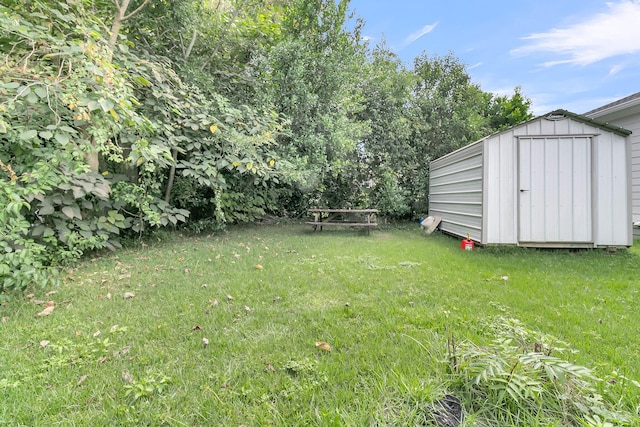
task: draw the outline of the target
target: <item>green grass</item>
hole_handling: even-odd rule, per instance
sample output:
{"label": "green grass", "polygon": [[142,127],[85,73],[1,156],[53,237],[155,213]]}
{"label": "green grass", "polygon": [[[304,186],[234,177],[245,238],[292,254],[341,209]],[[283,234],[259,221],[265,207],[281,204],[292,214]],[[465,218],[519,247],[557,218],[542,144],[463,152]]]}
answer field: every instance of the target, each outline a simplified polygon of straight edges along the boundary
{"label": "green grass", "polygon": [[[615,386],[610,392],[622,410],[635,417],[640,407],[639,388],[623,379],[640,380],[639,246],[619,252],[542,250],[515,248],[481,248],[472,252],[459,251],[458,240],[442,235],[425,236],[417,227],[374,229],[369,237],[359,230],[333,229],[314,234],[306,227],[296,223],[258,227],[238,227],[219,235],[175,238],[85,261],[79,268],[69,271],[63,285],[47,298],[44,290],[36,290],[34,299],[21,298],[1,305],[0,344],[0,425],[219,425],[230,426],[351,425],[421,425],[430,402],[456,390],[447,351],[448,338],[483,346],[491,344],[490,328],[497,318],[516,318],[529,330],[557,337],[579,353],[562,355],[571,363],[586,366]],[[484,425],[477,404],[463,399],[467,415],[466,425]],[[34,316],[43,309],[33,299],[56,301],[56,308],[50,316]],[[315,347],[317,340],[331,344],[331,353]],[[123,299],[128,291],[136,297]],[[618,373],[615,385],[610,375]]]}

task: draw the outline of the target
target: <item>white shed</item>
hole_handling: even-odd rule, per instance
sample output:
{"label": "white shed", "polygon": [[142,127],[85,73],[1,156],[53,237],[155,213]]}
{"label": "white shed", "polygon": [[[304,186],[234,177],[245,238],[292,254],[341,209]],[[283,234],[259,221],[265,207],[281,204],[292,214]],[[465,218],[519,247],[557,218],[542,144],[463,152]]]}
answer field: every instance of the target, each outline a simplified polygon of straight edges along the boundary
{"label": "white shed", "polygon": [[590,119],[562,110],[557,110],[482,139],[431,162],[429,182],[429,215],[443,218],[439,229],[445,232],[462,237],[469,236],[481,245],[512,245],[542,247],[627,247],[633,244],[631,221],[631,183],[629,131],[621,128],[597,123]]}
{"label": "white shed", "polygon": [[634,238],[640,238],[640,92],[633,94],[585,113],[584,115],[600,122],[623,127],[634,133],[630,136],[631,152],[632,198],[632,217]]}

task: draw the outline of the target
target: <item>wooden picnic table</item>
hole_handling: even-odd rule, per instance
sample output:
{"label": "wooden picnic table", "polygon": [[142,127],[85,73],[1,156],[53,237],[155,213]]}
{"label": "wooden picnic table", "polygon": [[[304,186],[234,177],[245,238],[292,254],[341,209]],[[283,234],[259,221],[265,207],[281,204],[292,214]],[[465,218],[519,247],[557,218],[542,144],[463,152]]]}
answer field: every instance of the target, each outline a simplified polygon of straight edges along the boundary
{"label": "wooden picnic table", "polygon": [[377,209],[309,209],[308,212],[314,216],[314,220],[305,223],[313,226],[314,231],[321,230],[325,226],[338,226],[361,227],[366,228],[368,234],[370,234],[370,228],[378,225],[376,219]]}

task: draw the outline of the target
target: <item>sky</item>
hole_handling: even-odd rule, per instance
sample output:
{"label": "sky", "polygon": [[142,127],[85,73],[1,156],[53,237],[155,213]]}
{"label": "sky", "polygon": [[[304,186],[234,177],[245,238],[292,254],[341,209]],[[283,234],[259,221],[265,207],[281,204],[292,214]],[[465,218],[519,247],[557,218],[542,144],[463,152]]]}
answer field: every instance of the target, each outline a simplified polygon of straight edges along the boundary
{"label": "sky", "polygon": [[504,95],[513,94],[514,88],[520,86],[523,94],[532,100],[533,114],[541,115],[559,108],[580,114],[640,91],[640,0],[351,0],[349,9],[365,22],[362,34],[372,47],[382,42],[396,53],[407,68],[413,68],[413,59],[423,54],[443,56],[451,53],[465,65],[470,76],[484,91]]}

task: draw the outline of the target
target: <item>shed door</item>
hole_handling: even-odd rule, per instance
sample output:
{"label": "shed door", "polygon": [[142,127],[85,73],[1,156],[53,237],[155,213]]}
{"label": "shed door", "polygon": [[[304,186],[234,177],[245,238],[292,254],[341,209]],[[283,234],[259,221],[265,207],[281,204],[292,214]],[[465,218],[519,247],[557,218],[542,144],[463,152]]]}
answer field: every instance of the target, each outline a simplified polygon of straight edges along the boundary
{"label": "shed door", "polygon": [[549,137],[519,138],[519,242],[592,242],[591,164],[591,137]]}

